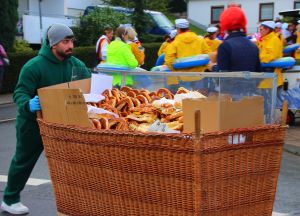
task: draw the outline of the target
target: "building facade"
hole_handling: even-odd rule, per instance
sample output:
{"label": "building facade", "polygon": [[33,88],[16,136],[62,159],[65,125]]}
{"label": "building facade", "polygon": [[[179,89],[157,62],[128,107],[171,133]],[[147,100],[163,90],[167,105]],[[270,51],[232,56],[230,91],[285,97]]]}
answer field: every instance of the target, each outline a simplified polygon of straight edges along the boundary
{"label": "building facade", "polygon": [[63,23],[69,26],[76,25],[78,21],[78,17],[83,14],[84,11],[87,6],[95,6],[104,2],[101,0],[18,0],[19,5],[18,10],[19,15],[18,30],[18,35],[31,44],[40,44],[45,33],[49,26],[55,23]]}
{"label": "building facade", "polygon": [[249,33],[253,33],[257,31],[257,28],[260,22],[268,20],[274,20],[280,17],[278,12],[289,10],[296,9],[300,8],[300,0],[237,0],[219,0],[187,0],[187,15],[189,20],[193,23],[200,26],[205,26],[205,27],[219,23],[219,17],[223,10],[233,3],[239,5],[245,12],[248,22],[247,26],[247,30]]}

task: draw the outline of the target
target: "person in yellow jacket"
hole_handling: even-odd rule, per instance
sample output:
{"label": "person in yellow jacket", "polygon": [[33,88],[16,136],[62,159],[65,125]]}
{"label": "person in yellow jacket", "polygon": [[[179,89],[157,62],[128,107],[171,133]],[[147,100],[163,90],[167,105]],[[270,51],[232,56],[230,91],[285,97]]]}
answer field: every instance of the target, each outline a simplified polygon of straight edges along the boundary
{"label": "person in yellow jacket", "polygon": [[217,52],[217,50],[219,46],[222,42],[223,41],[221,41],[217,39],[216,40],[217,36],[218,28],[213,26],[212,26],[208,28],[207,29],[207,33],[204,37],[205,40],[210,49],[211,52]]}
{"label": "person in yellow jacket", "polygon": [[165,51],[167,47],[170,43],[170,36],[171,35],[167,34],[165,35],[164,36],[164,41],[161,45],[157,54],[159,55],[157,56],[163,55],[161,54],[165,53]]}
{"label": "person in yellow jacket", "polygon": [[[300,43],[300,20],[298,20],[298,24],[296,28],[296,32],[295,33],[297,37],[296,39],[296,43]],[[296,60],[300,60],[300,48],[298,48],[295,52],[295,58]]]}
{"label": "person in yellow jacket", "polygon": [[[138,66],[138,62],[135,57],[131,50],[131,48],[126,42],[128,39],[128,33],[124,27],[118,27],[115,32],[115,40],[110,43],[107,47],[107,63],[110,64],[122,66],[127,67],[133,69],[137,67]],[[116,75],[114,75],[114,78],[113,85],[121,85],[121,80],[122,78],[120,74]],[[126,76],[126,85],[132,85],[133,81],[131,76]]]}
{"label": "person in yellow jacket", "polygon": [[[275,26],[275,22],[273,21],[266,21],[261,23],[259,29],[261,36],[261,40],[257,44],[260,52],[259,56],[262,63],[268,63],[272,61],[282,57],[283,55],[283,47],[282,43],[274,31]],[[269,72],[273,72],[273,71],[277,74],[278,78],[278,84],[276,85],[280,86],[283,85],[283,81],[282,70],[281,68],[269,68],[265,68],[264,71]],[[270,84],[268,80],[265,80],[260,83],[259,87],[262,88],[270,88]]]}
{"label": "person in yellow jacket", "polygon": [[164,37],[165,38],[167,38],[164,43],[160,46],[160,48],[158,52],[158,56],[160,56],[165,53],[168,47],[174,40],[177,34],[177,30],[175,29],[173,30],[169,33],[169,34]]}
{"label": "person in yellow jacket", "polygon": [[275,33],[278,37],[282,43],[283,47],[284,47],[286,42],[281,30],[282,26],[282,23],[281,22],[277,22],[275,23],[275,27],[274,31]]}
{"label": "person in yellow jacket", "polygon": [[137,35],[136,31],[131,27],[126,27],[126,29],[128,36],[127,44],[129,44],[131,48],[131,50],[135,57],[138,62],[138,65],[142,65],[144,64],[145,56],[144,51],[145,49],[140,45],[134,42]]}
{"label": "person in yellow jacket", "polygon": [[[189,24],[188,20],[184,19],[176,19],[175,24],[177,31],[177,35],[175,39],[169,46],[166,51],[165,56],[165,64],[170,68],[172,72],[203,72],[208,66],[201,66],[190,68],[175,70],[172,65],[175,59],[184,57],[188,57],[197,55],[202,54],[209,54],[210,50],[204,39],[199,37],[194,33],[189,31]],[[196,81],[200,80],[200,78],[194,77],[178,77],[169,77],[167,81],[168,85],[175,85],[179,84],[179,81],[187,82]]]}

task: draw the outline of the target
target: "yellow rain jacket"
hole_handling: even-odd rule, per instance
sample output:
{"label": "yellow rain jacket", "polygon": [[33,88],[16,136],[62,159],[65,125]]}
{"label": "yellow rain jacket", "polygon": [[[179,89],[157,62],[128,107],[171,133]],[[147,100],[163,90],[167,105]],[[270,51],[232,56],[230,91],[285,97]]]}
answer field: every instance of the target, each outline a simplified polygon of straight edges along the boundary
{"label": "yellow rain jacket", "polygon": [[158,53],[158,57],[159,56],[164,53],[165,53],[166,49],[170,43],[171,42],[163,42],[159,49]]}
{"label": "yellow rain jacket", "polygon": [[282,43],[283,47],[285,46],[285,40],[281,32],[276,32],[278,33],[275,33],[278,37]]}
{"label": "yellow rain jacket", "polygon": [[[274,60],[282,57],[283,55],[283,46],[282,42],[278,37],[275,32],[272,32],[267,35],[263,37],[261,41],[257,43],[260,53],[260,61],[264,63],[267,63]],[[277,74],[278,78],[278,86],[282,85],[283,83],[282,69],[280,68],[275,68],[274,72]],[[266,79],[261,82],[259,86],[261,88],[270,88],[271,86],[270,80]]]}
{"label": "yellow rain jacket", "polygon": [[205,38],[204,38],[206,42],[209,47],[211,52],[216,52],[219,46],[222,42],[220,40],[216,39],[211,40],[211,39],[207,37]]}
{"label": "yellow rain jacket", "polygon": [[[210,50],[204,39],[199,37],[195,33],[191,32],[185,32],[177,35],[175,39],[168,47],[165,54],[165,63],[172,71],[173,72],[202,72],[208,67],[206,66],[202,66],[177,70],[174,69],[172,65],[175,59],[185,57],[193,56],[201,54],[207,54],[211,51]],[[177,77],[169,77],[167,81],[168,85],[174,85],[179,83],[179,81]],[[200,78],[192,77],[180,77],[180,80],[188,82],[189,81],[195,81],[200,80]]]}
{"label": "yellow rain jacket", "polygon": [[127,43],[130,45],[132,53],[133,53],[135,57],[138,62],[138,65],[142,65],[144,64],[145,56],[144,51],[140,50],[139,46],[135,42],[131,42],[131,41]]}
{"label": "yellow rain jacket", "polygon": [[[300,49],[298,48],[295,52],[295,59],[298,60],[300,59]],[[298,32],[297,35],[296,43],[300,43],[300,32]]]}

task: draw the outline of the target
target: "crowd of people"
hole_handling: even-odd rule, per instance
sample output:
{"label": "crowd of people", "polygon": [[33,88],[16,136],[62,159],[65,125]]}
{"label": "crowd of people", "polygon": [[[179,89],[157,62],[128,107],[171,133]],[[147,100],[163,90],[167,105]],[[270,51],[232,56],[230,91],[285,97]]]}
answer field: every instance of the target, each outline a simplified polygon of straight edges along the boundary
{"label": "crowd of people", "polygon": [[[164,54],[164,64],[173,72],[179,71],[181,72],[226,71],[275,72],[278,76],[278,87],[283,84],[282,72],[280,68],[261,68],[259,64],[271,62],[283,56],[283,49],[285,45],[292,44],[300,41],[300,28],[294,24],[281,23],[279,20],[262,22],[259,27],[259,33],[252,36],[247,35],[247,20],[243,11],[240,7],[233,5],[226,9],[220,16],[220,24],[208,27],[206,35],[202,37],[195,34],[189,28],[189,21],[185,19],[179,19],[175,20],[175,25],[176,29],[164,36],[164,41],[158,51],[158,57]],[[97,59],[97,64],[106,63],[119,65],[130,68],[135,68],[143,65],[145,58],[144,49],[137,38],[137,34],[132,26],[120,25],[115,32],[115,40],[112,41],[113,28],[106,28],[103,35],[98,39],[96,47]],[[194,55],[209,54],[211,62],[207,65],[177,70],[172,67],[173,61],[178,58],[196,56]],[[179,77],[181,78],[171,77],[167,79],[169,85],[177,84],[181,81],[197,81],[197,78]],[[300,50],[296,50],[294,57],[300,60]],[[261,84],[262,88],[268,84]]]}

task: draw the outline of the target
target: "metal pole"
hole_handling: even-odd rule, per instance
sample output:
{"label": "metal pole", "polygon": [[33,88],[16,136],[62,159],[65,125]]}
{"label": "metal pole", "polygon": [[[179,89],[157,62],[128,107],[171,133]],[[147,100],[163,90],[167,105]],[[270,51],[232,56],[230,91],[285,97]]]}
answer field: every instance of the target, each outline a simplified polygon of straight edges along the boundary
{"label": "metal pole", "polygon": [[40,33],[41,45],[43,42],[42,27],[42,21],[41,6],[41,1],[43,0],[38,0],[39,2],[39,14],[40,28]]}

